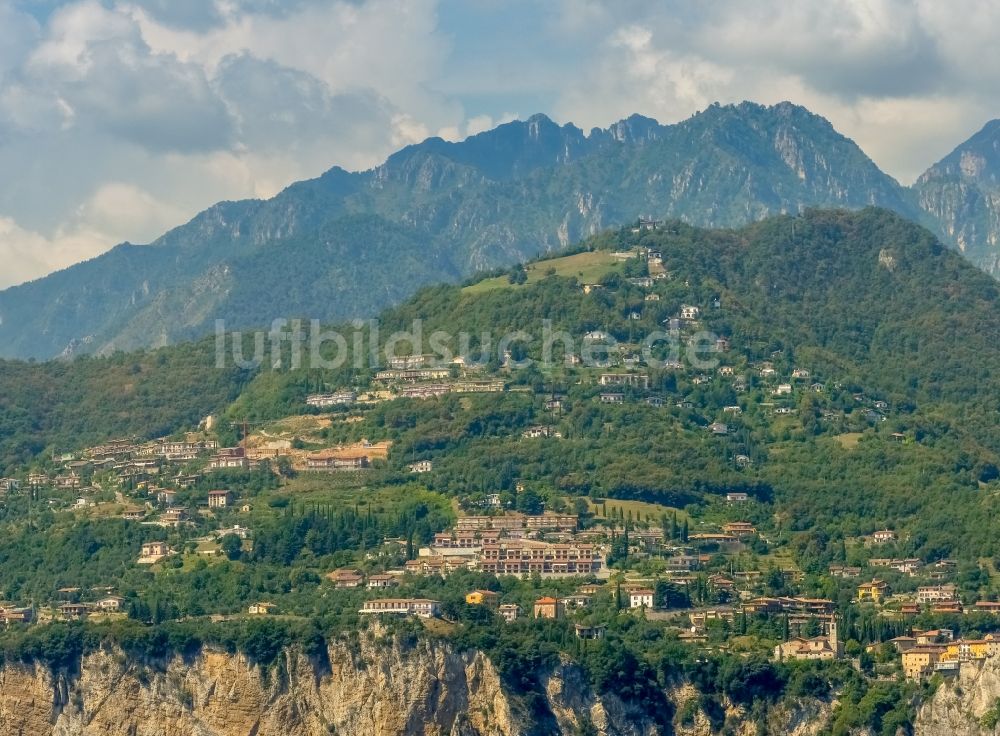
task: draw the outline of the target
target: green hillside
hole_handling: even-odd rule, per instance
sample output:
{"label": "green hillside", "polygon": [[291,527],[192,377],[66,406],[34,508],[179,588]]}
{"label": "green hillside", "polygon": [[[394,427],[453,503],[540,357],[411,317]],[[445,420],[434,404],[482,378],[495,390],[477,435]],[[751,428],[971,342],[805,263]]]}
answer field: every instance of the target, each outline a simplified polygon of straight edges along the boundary
{"label": "green hillside", "polygon": [[[427,287],[371,324],[325,327],[346,337],[343,367],[293,366],[288,340],[258,368],[218,367],[215,340],[99,359],[0,364],[0,477],[23,481],[0,500],[0,589],[7,598],[57,612],[66,599],[89,601],[107,587],[121,595],[122,613],[80,625],[16,626],[0,637],[3,658],[67,668],[78,653],[111,641],[144,658],[218,645],[272,668],[283,645],[319,652],[324,639],[351,636],[369,620],[358,611],[370,598],[396,595],[439,600],[443,618],[424,623],[384,623],[409,642],[426,635],[487,652],[506,686],[531,701],[545,671],[562,657],[578,661],[596,691],[614,693],[665,728],[678,723],[667,689],[690,681],[709,714],[731,701],[762,709],[789,697],[836,698],[831,729],[906,725],[927,688],[902,679],[898,655],[887,640],[916,629],[948,628],[969,639],[1000,630],[1000,620],[974,606],[1000,597],[1000,522],[993,511],[1000,488],[1000,430],[997,426],[1000,293],[997,283],[919,227],[884,209],[812,210],[735,229],[704,230],[675,221],[605,232],[564,253],[453,285]],[[497,574],[464,568],[450,573],[415,572],[438,534],[458,534],[456,517],[516,510],[535,517],[543,510],[576,517],[574,530],[541,535],[550,542],[591,540],[603,556],[600,574]],[[162,444],[137,442],[124,463],[84,463],[79,485],[58,485],[88,448],[112,437],[182,436],[208,414],[220,415],[213,429],[191,436],[265,452],[257,468],[211,469],[212,449],[172,458]],[[815,636],[835,614],[850,662],[773,662],[773,649],[797,634]],[[447,352],[465,358],[420,377],[366,357],[404,331],[424,336],[419,344],[402,343],[396,356]],[[527,614],[540,596],[580,596],[584,584],[592,597],[557,621],[535,621]],[[903,609],[919,588],[944,582],[966,612]],[[464,598],[473,589],[488,589],[526,613],[510,625]],[[342,588],[325,576],[337,569],[394,578],[395,589]],[[319,472],[306,459],[365,451],[373,456],[367,468]],[[858,582],[878,577],[895,595],[884,602],[855,601]],[[826,612],[755,610],[755,600],[819,606]],[[309,395],[349,391],[354,396],[332,407],[310,406]],[[167,543],[170,554],[147,565],[138,555],[152,541]],[[248,616],[249,605],[272,602],[281,615],[263,619]],[[647,586],[656,603],[630,608],[629,591]],[[602,641],[581,641],[577,627],[605,626]],[[562,334],[548,359],[542,338],[546,330]],[[732,615],[709,624],[695,621],[707,609]],[[232,492],[232,504],[208,505],[220,488]],[[180,524],[164,520],[178,506],[191,512]],[[46,476],[35,488],[26,484],[32,472]],[[150,461],[156,471],[127,472]],[[912,574],[889,565],[916,565]]]}
{"label": "green hillside", "polygon": [[[445,486],[453,492],[483,491],[527,474],[565,492],[658,500],[678,507],[738,486],[776,501],[798,529],[824,523],[859,533],[875,525],[909,525],[923,542],[958,554],[957,539],[973,540],[981,554],[993,554],[992,537],[979,518],[987,496],[980,484],[995,480],[1000,450],[996,365],[1000,343],[996,285],[921,229],[883,211],[868,210],[855,214],[830,211],[773,219],[735,231],[706,231],[675,223],[639,235],[626,230],[595,237],[580,254],[528,264],[524,284],[506,274],[463,287],[428,288],[380,320],[382,339],[420,319],[425,336],[437,330],[493,336],[524,329],[536,340],[516,345],[521,357],[541,358],[542,318],[576,339],[591,331],[607,332],[638,355],[641,338],[664,325],[684,304],[701,305],[700,328],[729,339],[730,351],[717,356],[735,376],[710,371],[636,368],[650,376],[650,389],[630,394],[625,405],[601,406],[595,376],[606,369],[566,366],[557,344],[554,364],[511,371],[492,353],[476,378],[495,376],[528,392],[423,401],[400,399],[375,405],[343,438],[392,438],[402,458],[435,457]],[[206,342],[141,355],[40,364],[4,363],[2,446],[8,471],[46,448],[66,450],[116,435],[158,436],[192,426],[207,415],[227,410],[228,419],[273,420],[305,411],[305,395],[328,387],[368,387],[374,368],[309,369],[249,372],[214,368],[214,343]],[[638,247],[660,250],[668,277],[644,288],[627,281],[647,269],[638,259],[615,261],[609,253]],[[533,424],[554,422],[564,433],[563,443],[520,442],[520,432]],[[783,383],[796,367],[810,371],[789,396],[772,397],[778,381],[760,376],[762,364],[770,363]],[[566,409],[557,417],[542,410],[536,395],[566,394]],[[951,533],[941,528],[937,514],[968,515]],[[707,437],[706,426],[725,421],[732,430],[723,438]],[[604,287],[585,295],[581,281],[603,281]],[[642,403],[651,395],[663,400],[662,409]],[[751,460],[749,467],[736,467],[738,455]]]}
{"label": "green hillside", "polygon": [[[731,350],[719,358],[746,379],[746,391],[735,391],[732,379],[706,371],[707,382],[696,383],[698,371],[650,370],[651,387],[622,407],[597,404],[596,370],[559,365],[506,372],[493,360],[498,375],[544,396],[549,391],[568,394],[567,411],[557,420],[565,441],[537,446],[502,437],[475,417],[484,410],[510,434],[552,418],[525,395],[477,399],[484,403],[467,410],[456,400],[383,404],[350,430],[353,436],[391,437],[415,457],[439,457],[447,488],[491,484],[482,478],[540,476],[554,487],[595,495],[655,499],[678,506],[737,486],[773,498],[792,528],[808,529],[819,523],[834,531],[861,533],[880,525],[909,527],[916,548],[959,555],[959,541],[985,555],[997,552],[981,517],[990,500],[980,483],[995,481],[1000,453],[996,365],[1000,350],[997,285],[918,227],[884,211],[868,210],[855,214],[825,210],[770,220],[736,231],[705,231],[676,223],[640,236],[624,230],[587,241],[588,248],[621,250],[636,246],[660,250],[670,278],[647,290],[627,283],[628,264],[606,265],[605,288],[586,295],[573,275],[558,275],[572,259],[602,260],[599,252],[529,264],[525,284],[512,284],[510,276],[494,277],[468,287],[436,287],[383,316],[382,335],[421,319],[425,335],[435,330],[498,335],[519,329],[540,335],[542,316],[573,337],[599,329],[626,343],[658,328],[684,304],[702,305],[701,327],[731,340]],[[232,415],[266,417],[300,411],[306,393],[321,385],[347,386],[368,380],[364,371],[263,374],[245,391]],[[811,372],[788,397],[772,398],[776,381],[762,378],[757,368],[767,361],[786,378],[797,367]],[[707,439],[705,427],[714,420],[730,423],[728,437]],[[655,409],[640,402],[647,395],[663,396],[666,407]],[[751,468],[736,469],[733,459],[740,454],[755,460]],[[541,358],[539,339],[525,350],[528,357]],[[741,406],[741,416],[726,418],[725,406]],[[772,414],[779,405],[796,412],[779,417]],[[644,301],[647,291],[657,293],[659,301]],[[873,409],[875,402],[886,402],[884,413]],[[627,318],[639,308],[641,320]]]}
{"label": "green hillside", "polygon": [[154,437],[197,426],[204,417],[221,412],[241,393],[251,374],[234,368],[215,368],[214,343],[205,341],[142,353],[120,353],[108,358],[83,357],[75,360],[35,363],[0,360],[0,476],[45,454],[68,453],[113,437]]}

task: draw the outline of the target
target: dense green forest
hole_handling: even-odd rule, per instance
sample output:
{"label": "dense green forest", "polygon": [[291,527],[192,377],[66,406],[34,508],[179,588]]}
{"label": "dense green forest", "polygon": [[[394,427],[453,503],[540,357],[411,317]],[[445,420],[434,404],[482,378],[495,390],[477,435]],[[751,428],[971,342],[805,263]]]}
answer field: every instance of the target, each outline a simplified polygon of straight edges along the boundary
{"label": "dense green forest", "polygon": [[216,368],[214,342],[205,341],[139,353],[118,353],[107,358],[85,357],[67,361],[30,362],[0,361],[0,475],[44,453],[69,452],[114,437],[154,437],[197,426],[202,418],[222,411],[237,398],[251,377],[250,372],[231,367]]}

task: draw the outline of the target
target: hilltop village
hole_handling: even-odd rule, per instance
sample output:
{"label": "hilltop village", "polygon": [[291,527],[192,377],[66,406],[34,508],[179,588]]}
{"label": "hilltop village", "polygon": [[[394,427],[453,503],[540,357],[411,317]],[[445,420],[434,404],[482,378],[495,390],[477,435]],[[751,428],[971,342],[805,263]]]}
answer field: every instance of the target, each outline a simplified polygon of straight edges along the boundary
{"label": "hilltop village", "polygon": [[[775,660],[865,659],[880,672],[896,670],[911,679],[956,674],[961,664],[997,655],[1000,637],[959,638],[950,628],[926,629],[916,623],[938,615],[1000,618],[1000,601],[970,600],[956,586],[956,561],[882,556],[901,547],[892,529],[881,529],[852,541],[855,564],[830,564],[822,587],[837,594],[829,598],[804,594],[806,576],[788,556],[769,553],[769,532],[747,519],[759,519],[759,502],[745,491],[727,492],[699,520],[686,512],[645,503],[608,500],[556,504],[563,511],[550,511],[528,481],[518,481],[511,492],[460,498],[452,522],[425,540],[383,538],[377,556],[325,572],[322,585],[337,591],[363,592],[358,614],[448,619],[448,610],[440,599],[399,596],[398,590],[420,590],[422,579],[444,579],[462,571],[483,574],[479,579],[527,581],[505,596],[504,589],[474,588],[464,593],[464,604],[493,610],[502,626],[523,619],[566,619],[579,639],[602,639],[610,616],[633,615],[660,622],[691,647],[725,649],[763,625]],[[155,570],[253,555],[255,508],[269,493],[240,490],[252,476],[275,479],[284,474],[351,488],[394,463],[391,442],[366,441],[314,450],[261,430],[234,447],[220,447],[209,431],[150,442],[123,439],[59,456],[55,473],[33,472],[0,480],[4,501],[23,500],[30,506],[80,518],[117,517],[149,532],[132,564]],[[0,616],[8,627],[59,620],[106,619],[135,615],[135,603],[111,582],[102,586],[61,585],[48,599],[0,604]],[[838,625],[846,593],[848,605],[884,621],[885,638],[866,643],[842,639]],[[642,385],[646,376],[640,373],[599,373],[596,385]],[[243,615],[266,616],[283,612],[280,603],[254,599]],[[434,472],[433,459],[404,463],[398,472],[418,478]],[[558,434],[532,427],[521,433],[521,441],[558,441]],[[331,420],[327,414],[296,418],[304,426]],[[309,406],[325,403],[329,395],[308,396]],[[554,409],[551,398],[539,397],[547,412]],[[525,587],[540,593],[526,596]]]}
{"label": "hilltop village", "polygon": [[[512,330],[542,311],[568,336],[544,365],[535,346],[513,345],[490,356],[479,348],[446,356],[414,346],[364,369],[274,371],[246,386],[223,413],[200,412],[178,432],[147,431],[95,444],[49,446],[25,463],[5,465],[0,482],[0,559],[5,573],[0,602],[8,658],[66,650],[52,631],[111,632],[144,652],[211,642],[268,660],[280,644],[372,630],[450,639],[495,657],[506,680],[530,691],[539,668],[563,656],[585,661],[595,681],[649,700],[649,682],[664,687],[682,666],[690,676],[728,684],[727,697],[776,690],[769,677],[813,695],[847,687],[852,703],[887,688],[902,703],[994,658],[1000,649],[1000,576],[989,550],[989,519],[977,504],[999,490],[1000,471],[968,441],[957,452],[942,427],[939,405],[888,388],[845,359],[795,343],[793,331],[769,338],[759,315],[717,281],[688,273],[663,247],[644,240],[664,225],[643,219],[608,247],[545,260],[424,295],[414,308],[386,318],[395,329],[426,313],[428,333],[455,320]],[[918,501],[940,498],[934,513],[916,513]],[[652,349],[642,339],[655,331],[663,337]],[[955,530],[972,526],[983,534],[960,537]]]}
{"label": "hilltop village", "polygon": [[[322,572],[318,584],[363,616],[408,616],[445,622],[454,619],[456,603],[491,610],[499,626],[540,619],[567,621],[580,640],[602,639],[612,618],[634,615],[659,624],[690,648],[747,652],[762,648],[774,661],[851,659],[872,676],[918,679],[956,673],[963,663],[995,656],[1000,643],[989,633],[957,637],[953,626],[930,627],[929,622],[973,618],[968,631],[1000,628],[1000,601],[980,599],[976,588],[962,585],[956,560],[905,556],[907,540],[885,526],[836,543],[840,552],[820,575],[802,570],[752,483],[721,491],[704,503],[681,506],[562,493],[532,477],[518,477],[498,489],[442,495],[435,525],[411,526],[406,536],[365,537],[367,552],[338,552],[345,564]],[[765,360],[749,361],[721,334],[706,349],[717,359],[713,369],[694,369],[680,361],[667,363],[670,391],[656,390],[665,380],[647,368],[635,345],[619,344],[594,365],[585,365],[578,354],[561,356],[575,380],[560,389],[520,385],[510,380],[510,352],[494,366],[475,365],[460,357],[444,364],[428,353],[392,357],[362,386],[334,386],[303,396],[302,414],[267,423],[206,418],[199,430],[151,441],[129,438],[60,453],[0,482],[4,504],[21,510],[28,520],[47,514],[78,520],[119,519],[136,530],[127,543],[138,551],[128,563],[159,577],[226,562],[254,560],[259,524],[272,528],[275,515],[329,513],[330,503],[352,506],[357,514],[371,513],[370,488],[387,484],[406,489],[443,487],[434,481],[443,458],[432,450],[399,451],[393,438],[330,443],[331,427],[362,427],[375,408],[396,405],[418,407],[449,397],[515,397],[533,410],[507,435],[507,442],[561,443],[575,406],[634,406],[653,412],[672,410],[695,420],[705,443],[741,436],[722,455],[734,473],[750,471],[764,456],[746,439],[749,414],[758,422],[785,423],[804,407],[822,422],[846,426],[840,441],[855,444],[865,432],[889,443],[912,443],[909,435],[885,428],[894,408],[880,396],[853,390],[776,351]],[[150,616],[140,583],[116,584],[113,575],[88,586],[64,572],[48,595],[4,602],[0,615],[8,627],[56,621]],[[643,307],[667,300],[657,286],[671,280],[658,250],[640,248],[601,256],[626,268],[624,282],[641,296],[625,318],[638,321]],[[704,304],[683,304],[661,322],[682,341],[702,328],[702,313],[724,309],[719,296]],[[245,601],[242,610],[203,610],[211,618],[292,615],[278,597]],[[481,582],[449,602],[420,593],[456,576]],[[578,336],[582,345],[604,342],[611,335],[595,329]],[[578,285],[589,296],[616,287],[606,281]],[[707,413],[711,389],[732,400]],[[638,228],[654,229],[658,223],[641,221]]]}

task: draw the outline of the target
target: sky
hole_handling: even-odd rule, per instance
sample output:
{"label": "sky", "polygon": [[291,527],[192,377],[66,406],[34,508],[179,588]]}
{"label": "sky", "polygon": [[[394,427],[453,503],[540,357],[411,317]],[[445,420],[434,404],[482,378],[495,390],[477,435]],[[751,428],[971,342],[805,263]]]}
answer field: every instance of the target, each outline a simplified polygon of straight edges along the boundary
{"label": "sky", "polygon": [[146,243],[219,200],[272,196],[293,181],[318,175],[335,164],[357,171],[378,164],[392,151],[435,134],[455,140],[537,112],[590,130],[639,112],[670,124],[715,103],[794,101],[822,115],[859,144],[884,170],[906,184],[1000,113],[1000,46],[993,37],[1000,23],[998,0],[576,0],[0,0],[0,289],[100,254],[121,241]]}

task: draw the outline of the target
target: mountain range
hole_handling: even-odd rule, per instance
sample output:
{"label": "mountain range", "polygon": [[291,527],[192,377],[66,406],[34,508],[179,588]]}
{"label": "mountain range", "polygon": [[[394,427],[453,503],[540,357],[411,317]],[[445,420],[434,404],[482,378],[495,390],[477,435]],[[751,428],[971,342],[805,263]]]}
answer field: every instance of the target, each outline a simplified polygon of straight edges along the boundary
{"label": "mountain range", "polygon": [[899,184],[823,118],[788,102],[768,107],[744,103],[730,106],[714,105],[685,121],[669,126],[638,115],[590,132],[537,115],[454,143],[435,138],[404,148],[370,171],[351,172],[335,167],[316,179],[295,183],[271,199],[218,203],[148,245],[122,244],[96,258],[35,281],[0,292],[0,358],[42,358],[158,346],[207,334],[221,318],[229,329],[265,325],[278,316],[334,320],[370,316],[432,282],[459,280],[477,271],[506,267],[639,217],[676,218],[701,226],[729,227],[814,206],[856,208],[877,204],[926,226],[989,273],[1000,274],[1000,121],[994,121],[906,188]]}

